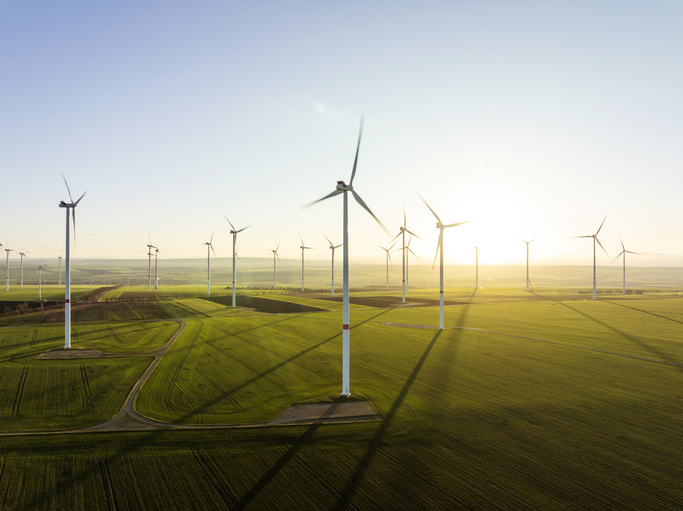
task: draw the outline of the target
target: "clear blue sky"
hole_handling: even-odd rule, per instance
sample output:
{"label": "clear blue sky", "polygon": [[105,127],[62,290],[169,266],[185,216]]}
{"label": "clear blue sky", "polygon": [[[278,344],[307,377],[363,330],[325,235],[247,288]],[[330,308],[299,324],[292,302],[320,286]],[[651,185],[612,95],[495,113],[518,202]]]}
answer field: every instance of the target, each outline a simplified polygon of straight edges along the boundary
{"label": "clear blue sky", "polygon": [[[600,239],[613,257],[620,251],[619,234],[629,250],[646,253],[632,264],[683,265],[683,29],[683,2],[675,1],[291,2],[72,1],[50,2],[0,0],[0,165],[1,171],[0,240],[35,257],[54,258],[64,247],[64,212],[57,204],[67,196],[60,173],[67,175],[74,196],[88,192],[77,210],[77,257],[145,258],[148,230],[166,257],[204,257],[204,243],[216,228],[214,243],[219,256],[229,256],[231,240],[223,213],[238,227],[253,225],[240,236],[240,255],[267,257],[280,240],[282,257],[298,258],[299,232],[315,248],[306,258],[329,258],[323,234],[341,243],[341,197],[301,210],[301,206],[332,191],[337,180],[350,178],[361,111],[367,115],[355,186],[358,192],[393,233],[401,223],[404,202],[410,228],[424,239],[410,245],[424,262],[433,259],[437,233],[431,215],[416,194],[421,193],[446,222],[471,221],[446,233],[446,260],[457,263],[471,262],[477,244],[481,263],[523,263],[525,246],[517,239],[544,236],[532,245],[536,263],[592,264],[591,241],[569,238],[594,232],[609,212]],[[352,258],[384,262],[385,233],[353,202],[350,210]],[[598,263],[610,264],[604,253]]]}

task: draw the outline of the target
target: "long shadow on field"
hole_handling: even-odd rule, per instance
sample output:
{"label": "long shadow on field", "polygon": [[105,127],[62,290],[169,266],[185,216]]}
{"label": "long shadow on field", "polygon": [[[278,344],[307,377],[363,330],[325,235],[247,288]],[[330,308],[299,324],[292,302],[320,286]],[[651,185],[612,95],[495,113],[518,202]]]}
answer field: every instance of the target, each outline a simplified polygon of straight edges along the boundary
{"label": "long shadow on field", "polygon": [[[110,466],[126,456],[148,446],[152,439],[161,434],[170,434],[169,430],[150,430],[147,435],[136,431],[140,436],[124,448],[117,451],[111,456],[106,456],[97,464],[91,464],[88,468],[76,473],[72,473],[67,480],[61,481],[59,485],[33,497],[24,507],[24,509],[46,509],[50,503],[59,500],[56,495],[67,493],[90,478],[97,479],[103,470],[102,466]],[[254,499],[258,494],[309,440],[315,432],[321,425],[317,424],[309,427],[303,435],[297,440],[283,457],[270,469],[240,501],[244,501],[244,506]],[[206,404],[197,410],[191,411],[179,419],[182,421],[214,404],[225,396],[238,391],[302,355],[327,343],[336,338],[342,336],[340,332],[293,356],[261,374],[256,376],[218,398]],[[110,480],[106,469],[106,479],[103,474],[101,493],[107,495],[107,499],[116,500],[116,494]],[[378,314],[352,326],[351,330],[358,327],[389,311],[384,310]],[[429,350],[436,340],[438,333],[430,345]],[[426,357],[426,353],[418,365],[420,366]]]}
{"label": "long shadow on field", "polygon": [[[308,441],[309,441],[322,424],[313,424],[295,441],[289,449],[254,485],[236,504],[236,509],[242,509],[254,500],[254,499],[287,464]],[[321,417],[331,416],[342,401],[340,399],[329,408]]]}
{"label": "long shadow on field", "polygon": [[411,387],[441,334],[443,330],[437,330],[432,340],[425,350],[423,354],[398,395],[391,408],[380,425],[374,436],[370,442],[370,447],[363,458],[360,462],[357,469],[348,481],[334,509],[339,510],[346,508],[362,479],[364,474],[377,451],[381,447],[383,439],[387,432],[391,423],[406,397]]}
{"label": "long shadow on field", "polygon": [[626,308],[640,312],[646,314],[670,321],[681,324],[683,324],[683,321],[678,320],[674,319],[658,314],[634,307],[615,302],[602,300],[603,302],[609,304]]}
{"label": "long shadow on field", "polygon": [[[629,341],[648,352],[649,352],[659,357],[663,360],[676,366],[680,365],[680,361],[671,359],[669,355],[643,342],[636,337],[625,332],[588,314],[561,301],[555,302],[592,321]],[[683,370],[680,366],[678,370]]]}

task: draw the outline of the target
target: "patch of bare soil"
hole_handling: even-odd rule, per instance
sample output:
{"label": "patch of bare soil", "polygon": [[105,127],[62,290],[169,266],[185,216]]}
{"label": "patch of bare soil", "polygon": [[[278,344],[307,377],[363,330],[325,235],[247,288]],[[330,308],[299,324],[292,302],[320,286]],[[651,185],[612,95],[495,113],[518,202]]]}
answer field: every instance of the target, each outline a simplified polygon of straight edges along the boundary
{"label": "patch of bare soil", "polygon": [[268,424],[322,423],[335,422],[354,422],[366,420],[379,420],[380,416],[368,401],[344,401],[346,402],[322,403],[315,403],[297,404],[292,406]]}
{"label": "patch of bare soil", "polygon": [[99,350],[81,349],[58,349],[43,353],[36,358],[46,360],[80,359],[104,358],[108,356],[107,354]]}

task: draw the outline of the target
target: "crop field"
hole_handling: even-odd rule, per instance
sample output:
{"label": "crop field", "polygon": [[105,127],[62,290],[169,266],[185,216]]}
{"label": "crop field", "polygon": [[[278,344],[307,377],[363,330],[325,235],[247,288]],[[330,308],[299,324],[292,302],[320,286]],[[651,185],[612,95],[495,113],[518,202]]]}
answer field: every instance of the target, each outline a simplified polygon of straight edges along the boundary
{"label": "crop field", "polygon": [[[222,317],[223,304],[198,298],[122,302],[144,309],[145,321],[77,325],[73,345],[121,355],[115,359],[43,360],[36,356],[61,346],[63,329],[48,325],[0,329],[0,430],[5,432],[78,427],[112,418],[152,358],[148,353],[170,339],[180,323],[149,321],[154,314],[171,314],[170,310],[144,306],[156,302],[176,302],[186,325],[140,389],[135,402],[137,413],[161,422],[201,426],[205,429],[133,431],[3,437],[0,446],[0,509],[382,509],[391,508],[680,509],[683,496],[683,298],[674,294],[606,296],[594,302],[573,291],[525,293],[509,289],[457,289],[446,291],[445,330],[437,331],[439,311],[434,305],[387,307],[387,301],[400,301],[400,291],[352,293],[365,304],[351,306],[351,398],[367,399],[382,417],[378,422],[211,429],[210,425],[244,425],[267,422],[295,403],[341,401],[341,305],[317,295],[260,294],[256,296],[327,309],[316,313],[264,314],[240,309]],[[428,304],[438,297],[438,289],[411,289],[408,302]]]}
{"label": "crop field", "polygon": [[133,324],[76,326],[72,333],[72,346],[78,348],[85,347],[118,356],[110,358],[70,360],[43,360],[35,358],[41,354],[64,346],[63,328],[49,327],[4,329],[1,334],[2,346],[0,361],[0,431],[55,429],[79,427],[95,424],[109,418],[117,412],[124,399],[149,363],[150,356],[131,356],[153,350],[163,345],[178,328],[178,323],[141,323]]}

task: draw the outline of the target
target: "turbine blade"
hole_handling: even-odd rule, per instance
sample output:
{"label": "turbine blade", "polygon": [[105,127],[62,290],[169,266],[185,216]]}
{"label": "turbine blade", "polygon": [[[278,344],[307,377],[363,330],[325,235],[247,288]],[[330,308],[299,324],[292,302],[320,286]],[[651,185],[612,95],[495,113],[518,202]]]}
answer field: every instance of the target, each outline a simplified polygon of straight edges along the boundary
{"label": "turbine blade", "polygon": [[335,249],[340,247],[343,246],[343,243],[334,247],[333,248]]}
{"label": "turbine blade", "polygon": [[432,269],[434,269],[437,258],[439,254],[439,251],[441,247],[443,238],[443,229],[440,230],[439,238],[437,246],[437,250],[435,256],[433,264]]}
{"label": "turbine blade", "polygon": [[596,237],[599,233],[607,217],[607,215],[606,215],[598,230],[595,234]]}
{"label": "turbine blade", "polygon": [[74,206],[78,205],[78,204],[86,194],[87,192],[88,191],[84,192],[80,198],[74,203]]}
{"label": "turbine blade", "polygon": [[355,156],[353,168],[351,177],[349,185],[352,186],[355,177],[359,152],[359,149],[361,141],[364,121],[364,114],[361,114],[360,126],[357,147],[357,151]]}
{"label": "turbine blade", "polygon": [[538,239],[544,235],[541,235],[533,239],[528,243],[530,243]]}
{"label": "turbine blade", "polygon": [[525,240],[521,238],[517,238],[519,239],[524,242],[524,243],[528,245],[530,242],[528,242]]}
{"label": "turbine blade", "polygon": [[302,247],[305,245],[301,235],[300,236],[300,232],[299,234],[300,238]]}
{"label": "turbine blade", "polygon": [[402,232],[399,232],[395,237],[390,240],[390,242],[392,242],[401,236]]}
{"label": "turbine blade", "polygon": [[409,248],[411,247],[407,247],[408,251],[417,259],[420,260],[418,256],[416,256],[416,254],[412,251],[413,250]]}
{"label": "turbine blade", "polygon": [[333,248],[333,244],[325,234],[323,234],[326,240],[329,242],[331,248],[332,246]]}
{"label": "turbine blade", "polygon": [[625,248],[623,242],[623,241],[620,235],[619,236],[620,242],[622,246],[622,249],[625,250]]}
{"label": "turbine blade", "polygon": [[403,202],[403,207],[404,223],[404,231],[406,228],[406,218],[405,205]]}
{"label": "turbine blade", "polygon": [[464,222],[454,223],[452,224],[444,225],[444,229],[445,228],[453,227],[465,224],[469,222],[470,221],[466,221]]}
{"label": "turbine blade", "polygon": [[442,224],[442,222],[438,216],[434,211],[428,204],[421,195],[418,194],[425,204],[436,218],[438,222]]}
{"label": "turbine blade", "polygon": [[419,236],[406,229],[405,228],[405,232],[409,233],[410,235],[415,237],[421,240],[422,240]]}
{"label": "turbine blade", "polygon": [[280,241],[277,246],[275,250],[276,254],[278,250],[281,243],[281,241]]}
{"label": "turbine blade", "polygon": [[623,254],[624,254],[625,251],[623,251],[617,255],[612,261],[612,263],[618,259]]}
{"label": "turbine blade", "polygon": [[595,236],[593,235],[587,235],[583,236],[576,236],[572,237],[573,239],[580,238],[592,238]]}
{"label": "turbine blade", "polygon": [[382,223],[374,214],[361,198],[355,191],[356,190],[351,190],[353,196],[358,203],[375,219],[385,232],[390,237],[390,233]]}
{"label": "turbine blade", "polygon": [[609,257],[609,255],[598,239],[596,235],[595,240],[600,246],[608,257]]}
{"label": "turbine blade", "polygon": [[227,217],[227,216],[224,215],[224,217],[231,227],[234,232],[235,230],[235,229],[233,225],[229,220]]}
{"label": "turbine blade", "polygon": [[62,176],[68,191],[71,203],[73,203],[73,199],[67,182],[65,177],[63,173],[62,172]]}
{"label": "turbine blade", "polygon": [[212,230],[212,235],[210,239],[209,245],[211,244],[215,233],[215,227],[213,231]]}
{"label": "turbine blade", "polygon": [[642,253],[638,253],[626,250],[624,251],[627,253],[637,255],[643,255]]}
{"label": "turbine blade", "polygon": [[340,194],[344,192],[341,190],[335,190],[335,191],[322,198],[304,205],[302,208],[307,208],[317,203],[332,197]]}
{"label": "turbine blade", "polygon": [[213,252],[215,257],[217,257],[217,256],[213,247],[210,243],[209,246],[210,247],[212,252]]}
{"label": "turbine blade", "polygon": [[235,232],[237,233],[241,232],[249,228],[250,227],[252,226],[250,225],[237,231]]}

